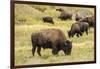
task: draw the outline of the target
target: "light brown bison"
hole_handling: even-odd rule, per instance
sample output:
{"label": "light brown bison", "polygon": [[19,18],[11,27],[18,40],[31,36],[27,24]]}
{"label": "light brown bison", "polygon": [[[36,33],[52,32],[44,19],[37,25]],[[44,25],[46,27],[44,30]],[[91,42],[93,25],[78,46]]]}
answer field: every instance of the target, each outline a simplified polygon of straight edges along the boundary
{"label": "light brown bison", "polygon": [[40,30],[40,31],[36,33],[32,33],[31,37],[32,45],[32,49],[33,57],[36,49],[37,47],[37,52],[40,57],[41,55],[40,51],[41,53],[41,48],[46,49],[47,48],[52,49],[52,54],[54,55],[59,54],[57,53],[61,50],[64,50],[62,51],[66,54],[64,55],[70,55],[71,53],[72,46],[72,42],[66,39],[66,38],[62,31],[58,29],[43,29],[45,30]]}

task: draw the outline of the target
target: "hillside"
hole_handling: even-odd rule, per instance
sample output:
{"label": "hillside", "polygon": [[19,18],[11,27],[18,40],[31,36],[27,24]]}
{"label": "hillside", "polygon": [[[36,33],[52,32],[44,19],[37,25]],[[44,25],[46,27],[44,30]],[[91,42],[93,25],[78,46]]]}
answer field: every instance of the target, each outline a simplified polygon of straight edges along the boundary
{"label": "hillside", "polygon": [[57,9],[55,8],[63,8],[66,12],[70,12],[74,14],[73,15],[77,13],[82,13],[80,14],[87,13],[89,15],[94,14],[93,11],[94,10],[90,8],[86,8],[72,7],[65,7],[61,6],[63,7],[53,6],[47,6],[43,5],[45,6],[38,5],[34,5],[30,4],[31,5],[25,4],[15,4],[15,8],[16,6],[15,11],[15,24],[21,25],[22,23],[22,25],[25,24],[29,25],[33,24],[42,23],[42,17],[46,16],[50,16],[54,18],[54,21],[56,19],[57,20],[58,15],[59,17],[60,12],[55,10]]}

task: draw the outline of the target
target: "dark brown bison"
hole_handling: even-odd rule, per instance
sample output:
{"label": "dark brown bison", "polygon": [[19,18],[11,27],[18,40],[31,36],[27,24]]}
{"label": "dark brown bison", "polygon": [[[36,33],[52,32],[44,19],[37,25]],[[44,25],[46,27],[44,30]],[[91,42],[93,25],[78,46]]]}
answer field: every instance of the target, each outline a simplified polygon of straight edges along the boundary
{"label": "dark brown bison", "polygon": [[65,20],[70,19],[71,21],[72,17],[72,14],[70,13],[65,12],[61,12],[60,16],[58,18],[62,20]]}
{"label": "dark brown bison", "polygon": [[54,22],[52,17],[43,17],[43,21],[51,24],[54,24]]}
{"label": "dark brown bison", "polygon": [[61,12],[59,16],[57,17],[62,20],[72,19],[72,13],[70,13],[66,12],[63,8],[59,8],[55,10]]}
{"label": "dark brown bison", "polygon": [[78,21],[83,18],[81,17],[83,16],[79,16],[79,14],[76,14],[75,19],[77,21]]}
{"label": "dark brown bison", "polygon": [[81,37],[82,35],[85,31],[88,36],[88,34],[89,24],[86,22],[77,22],[73,24],[72,25],[70,31],[68,31],[68,34],[69,38],[74,36],[76,33],[76,35],[78,38],[80,34]]}
{"label": "dark brown bison", "polygon": [[85,17],[79,20],[81,22],[87,22],[89,25],[89,27],[94,27],[95,25],[95,20],[94,16],[88,16],[86,17]]}
{"label": "dark brown bison", "polygon": [[31,39],[32,43],[32,49],[33,57],[36,49],[37,47],[37,52],[40,57],[41,55],[40,51],[41,53],[41,48],[46,49],[47,48],[52,49],[52,54],[54,55],[59,54],[57,53],[61,50],[63,50],[64,54],[66,55],[70,55],[71,53],[72,46],[72,42],[68,40],[66,40],[66,38],[62,31],[58,29],[44,29],[46,30],[41,30],[41,31],[36,33],[32,33]]}
{"label": "dark brown bison", "polygon": [[63,8],[60,8],[56,9],[56,11],[63,12],[65,10]]}

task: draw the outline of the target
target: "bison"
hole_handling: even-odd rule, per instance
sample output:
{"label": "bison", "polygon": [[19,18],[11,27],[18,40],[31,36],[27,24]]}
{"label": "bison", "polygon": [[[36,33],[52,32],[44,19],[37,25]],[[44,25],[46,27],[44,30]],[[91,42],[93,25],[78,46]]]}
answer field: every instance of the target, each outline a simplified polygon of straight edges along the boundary
{"label": "bison", "polygon": [[31,37],[32,45],[32,52],[33,56],[34,56],[36,48],[37,48],[37,52],[40,57],[41,55],[40,51],[41,53],[41,48],[45,49],[50,48],[48,49],[52,49],[52,54],[54,55],[59,54],[57,53],[61,50],[63,50],[64,54],[66,55],[70,55],[71,54],[72,46],[72,42],[66,39],[66,38],[62,31],[58,29],[43,29],[45,30],[40,30],[40,31],[36,33],[32,33]]}
{"label": "bison", "polygon": [[89,25],[89,27],[94,27],[95,25],[95,20],[94,16],[88,16],[86,17],[85,17],[79,20],[81,22],[87,22]]}
{"label": "bison", "polygon": [[78,21],[83,18],[81,17],[83,16],[79,16],[79,14],[76,14],[75,19],[77,21]]}
{"label": "bison", "polygon": [[55,10],[61,12],[65,11],[63,8],[59,8],[57,9]]}
{"label": "bison", "polygon": [[66,12],[63,8],[60,8],[55,10],[61,12],[59,16],[57,17],[62,20],[72,19],[72,13],[70,13]]}
{"label": "bison", "polygon": [[69,38],[74,36],[76,33],[76,35],[78,38],[80,34],[81,37],[82,35],[85,31],[88,36],[88,34],[89,24],[86,22],[74,22],[76,23],[72,24],[70,31],[68,31],[68,34]]}
{"label": "bison", "polygon": [[54,24],[54,22],[52,17],[43,17],[43,21],[51,24]]}
{"label": "bison", "polygon": [[61,12],[60,16],[58,18],[62,20],[65,20],[70,19],[71,21],[72,17],[72,14],[70,13],[65,12]]}

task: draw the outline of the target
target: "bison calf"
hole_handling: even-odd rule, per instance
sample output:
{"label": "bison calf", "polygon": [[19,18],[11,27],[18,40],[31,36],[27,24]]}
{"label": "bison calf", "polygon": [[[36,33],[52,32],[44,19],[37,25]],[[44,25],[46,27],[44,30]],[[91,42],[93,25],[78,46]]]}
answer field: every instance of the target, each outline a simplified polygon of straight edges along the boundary
{"label": "bison calf", "polygon": [[52,54],[54,55],[59,54],[57,53],[61,50],[63,50],[64,54],[66,55],[70,55],[71,53],[72,46],[72,42],[68,40],[66,40],[66,38],[62,31],[58,29],[44,29],[46,30],[41,30],[41,31],[36,33],[32,33],[31,39],[32,43],[32,49],[33,57],[36,49],[37,47],[37,52],[40,57],[41,55],[40,51],[41,53],[41,48],[46,49],[47,48],[52,49]]}
{"label": "bison calf", "polygon": [[76,34],[78,38],[80,34],[81,37],[82,35],[82,33],[86,32],[87,35],[88,33],[89,24],[86,22],[77,22],[73,24],[72,25],[70,31],[68,31],[68,34],[69,38],[74,36]]}

